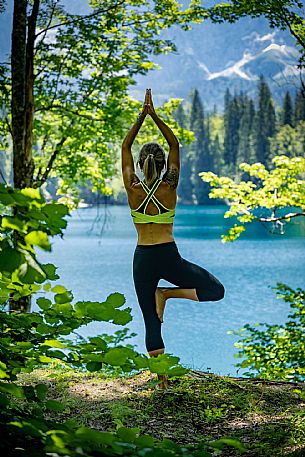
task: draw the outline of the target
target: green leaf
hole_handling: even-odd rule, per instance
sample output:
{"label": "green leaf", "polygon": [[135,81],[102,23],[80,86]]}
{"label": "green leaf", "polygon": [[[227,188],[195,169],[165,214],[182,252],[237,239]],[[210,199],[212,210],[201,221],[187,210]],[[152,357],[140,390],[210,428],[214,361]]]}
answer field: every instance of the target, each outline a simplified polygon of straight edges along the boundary
{"label": "green leaf", "polygon": [[47,340],[42,343],[41,346],[46,346],[58,348],[65,348],[66,346],[66,345],[57,340],[53,339],[54,340]]}
{"label": "green leaf", "polygon": [[41,309],[45,311],[45,310],[49,309],[52,305],[52,304],[51,300],[47,299],[43,297],[41,297],[36,300],[36,301],[38,305]]}
{"label": "green leaf", "polygon": [[3,392],[9,393],[14,396],[18,398],[24,398],[24,392],[22,388],[18,386],[13,383],[2,383],[1,381],[0,386],[0,391]]}
{"label": "green leaf", "polygon": [[156,373],[162,375],[169,375],[171,369],[177,365],[179,361],[179,358],[177,357],[172,356],[168,354],[161,354],[156,357],[150,358],[148,361],[149,367],[151,372]]}
{"label": "green leaf", "polygon": [[5,271],[12,272],[18,268],[23,261],[24,263],[24,258],[22,254],[15,249],[13,249],[9,247],[7,247],[0,252],[0,269],[1,271]]}
{"label": "green leaf", "polygon": [[[222,438],[218,440],[210,443],[212,446],[218,449],[222,449],[224,444],[235,448],[242,452],[243,452],[246,450],[243,444],[239,441],[235,439],[229,438]],[[221,446],[219,447],[218,448],[218,443]]]}
{"label": "green leaf", "polygon": [[75,431],[75,435],[78,439],[98,444],[103,444],[109,446],[116,440],[116,438],[113,433],[107,432],[100,432],[91,428],[91,429],[84,426],[81,426]]}
{"label": "green leaf", "polygon": [[46,354],[51,357],[54,358],[60,359],[61,360],[65,359],[67,355],[63,352],[58,350],[52,349],[53,350],[48,350]]}
{"label": "green leaf", "polygon": [[[49,291],[51,288],[51,283],[47,283],[45,284],[44,284],[43,288],[45,291]],[[45,264],[43,267],[44,271],[45,269]]]}
{"label": "green leaf", "polygon": [[46,408],[50,410],[57,411],[63,411],[65,407],[63,404],[55,400],[47,400],[45,403]]}
{"label": "green leaf", "polygon": [[37,325],[37,332],[43,335],[49,334],[53,332],[53,327],[48,325],[49,324],[41,323]]}
{"label": "green leaf", "polygon": [[79,302],[75,303],[74,307],[76,316],[79,318],[85,317],[87,314],[87,302],[81,301],[83,302]]}
{"label": "green leaf", "polygon": [[41,355],[40,356],[39,354],[38,359],[41,363],[48,363],[53,362],[53,359],[52,358]]}
{"label": "green leaf", "polygon": [[20,267],[18,276],[20,281],[25,284],[34,284],[35,282],[42,283],[45,279],[45,277],[41,272],[43,273],[34,261],[30,263],[32,264],[26,263],[22,264]]}
{"label": "green leaf", "polygon": [[101,351],[105,350],[107,347],[107,343],[100,337],[92,337],[88,339],[93,345]]}
{"label": "green leaf", "polygon": [[91,372],[98,371],[102,369],[103,367],[103,363],[99,362],[91,361],[86,364],[86,366],[87,370]]}
{"label": "green leaf", "polygon": [[120,293],[116,292],[109,295],[106,300],[106,303],[115,308],[118,308],[124,305],[125,301],[126,301],[124,295]]}
{"label": "green leaf", "polygon": [[0,379],[8,378],[9,377],[7,373],[1,368],[0,369]]}
{"label": "green leaf", "polygon": [[113,317],[113,323],[119,325],[125,325],[132,320],[132,317],[130,313],[131,312],[131,308],[127,308],[123,310],[115,310],[115,313]]}
{"label": "green leaf", "polygon": [[[68,303],[72,301],[73,299],[73,295],[71,291],[67,291],[63,293],[57,293],[54,297],[56,303],[61,304]],[[52,290],[54,291],[54,287]]]}
{"label": "green leaf", "polygon": [[138,369],[144,368],[148,368],[148,357],[138,354],[140,355],[136,355],[133,359]]}
{"label": "green leaf", "polygon": [[26,235],[25,238],[26,243],[33,245],[38,246],[43,249],[49,251],[51,251],[51,246],[48,239],[48,235],[45,232],[41,231],[32,231]]}
{"label": "green leaf", "polygon": [[168,373],[167,373],[169,377],[180,376],[182,376],[186,374],[189,370],[186,368],[179,366],[173,366],[175,367],[171,367],[168,369]]}
{"label": "green leaf", "polygon": [[5,395],[1,393],[0,394],[0,404],[3,408],[11,404],[10,403],[10,402],[6,395]]}
{"label": "green leaf", "polygon": [[120,348],[121,347],[115,347],[117,348],[112,348],[106,353],[104,357],[104,361],[109,364],[115,366],[121,366],[125,364],[129,358],[136,354],[135,353],[132,349],[124,347]]}
{"label": "green leaf", "polygon": [[141,435],[134,440],[134,444],[139,447],[142,448],[149,448],[154,446],[155,440],[152,436],[146,435]]}
{"label": "green leaf", "polygon": [[[60,279],[59,278],[59,277],[56,273],[57,267],[54,265],[50,263],[46,263],[48,264],[42,264],[41,267],[43,269],[47,276],[47,279],[52,280]],[[50,289],[49,284],[51,283],[47,283],[46,285],[45,283],[44,289],[44,290],[48,290]],[[45,288],[45,287],[49,287],[47,288]]]}
{"label": "green leaf", "polygon": [[66,292],[67,292],[67,290],[64,286],[60,285],[57,285],[55,286],[50,290],[55,293],[62,294]]}
{"label": "green leaf", "polygon": [[72,303],[68,303],[58,304],[58,303],[54,305],[54,311],[59,314],[64,316],[65,317],[70,317],[72,316],[73,308],[71,304]]}
{"label": "green leaf", "polygon": [[122,440],[125,442],[130,443],[134,443],[135,440],[140,429],[138,428],[133,428],[120,427],[117,431],[117,436]]}
{"label": "green leaf", "polygon": [[2,228],[5,229],[7,228],[21,232],[24,232],[27,226],[26,222],[25,222],[21,219],[17,217],[11,217],[7,216],[2,218]]}
{"label": "green leaf", "polygon": [[39,188],[24,188],[20,190],[21,194],[25,195],[27,197],[31,198],[31,199],[40,201],[42,204],[44,201],[44,199],[41,193]]}
{"label": "green leaf", "polygon": [[14,190],[11,188],[7,187],[2,183],[1,182],[0,193],[0,202],[5,206],[10,206],[14,204],[15,202],[15,201],[13,197]]}

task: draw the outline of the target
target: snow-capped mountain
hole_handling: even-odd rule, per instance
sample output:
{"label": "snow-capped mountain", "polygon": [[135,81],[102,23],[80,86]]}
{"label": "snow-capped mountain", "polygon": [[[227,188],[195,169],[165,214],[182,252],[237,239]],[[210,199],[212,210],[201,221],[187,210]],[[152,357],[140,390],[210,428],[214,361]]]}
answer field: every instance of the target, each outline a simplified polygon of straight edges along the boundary
{"label": "snow-capped mountain", "polygon": [[[295,45],[295,41],[288,32],[270,28],[266,18],[253,19],[249,18],[244,18],[233,24],[213,24],[209,21],[193,25],[191,31],[184,31],[176,26],[162,33],[163,38],[172,40],[176,45],[177,51],[171,54],[156,56],[152,56],[152,60],[161,66],[161,70],[154,70],[145,75],[139,75],[136,79],[136,85],[130,87],[130,94],[142,101],[146,87],[151,87],[157,105],[172,97],[187,98],[189,94],[194,88],[198,88],[207,109],[212,109],[214,105],[222,107],[225,90],[229,87],[232,92],[242,90],[255,98],[257,82],[262,73],[265,77],[278,104],[282,101],[285,91],[289,90],[294,93],[299,84],[300,75],[297,66],[299,53]],[[7,11],[0,15],[0,59],[4,60],[10,48],[10,36],[13,0],[7,0]],[[86,0],[74,0],[73,5],[73,13],[86,13]],[[69,1],[65,0],[66,5],[71,9],[72,5]]]}
{"label": "snow-capped mountain", "polygon": [[217,24],[205,23],[194,26],[192,31],[171,30],[167,32],[166,38],[173,39],[177,46],[176,54],[157,56],[154,60],[163,68],[151,72],[147,75],[138,77],[136,86],[131,89],[132,95],[139,99],[146,87],[151,87],[157,102],[161,103],[170,97],[176,97],[187,98],[192,89],[198,89],[207,108],[212,109],[214,105],[222,107],[225,90],[229,88],[232,92],[241,90],[254,97],[260,75],[264,75],[272,91],[275,100],[280,104],[286,89],[294,93],[299,83],[300,73],[297,67],[299,53],[292,38],[288,32],[271,29],[264,18],[257,19],[245,18],[234,24]]}

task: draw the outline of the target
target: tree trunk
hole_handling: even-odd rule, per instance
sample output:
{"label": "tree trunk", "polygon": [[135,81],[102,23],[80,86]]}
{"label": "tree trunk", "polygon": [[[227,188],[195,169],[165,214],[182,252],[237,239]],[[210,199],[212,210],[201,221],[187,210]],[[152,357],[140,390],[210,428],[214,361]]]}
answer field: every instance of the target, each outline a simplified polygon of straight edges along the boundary
{"label": "tree trunk", "polygon": [[26,43],[27,21],[26,11],[27,9],[27,0],[14,0],[13,28],[12,33],[11,67],[12,83],[12,95],[11,102],[12,124],[13,156],[14,184],[15,188],[22,188],[26,186],[24,179],[26,165],[25,160],[25,90],[26,68]]}
{"label": "tree trunk", "polygon": [[28,187],[33,187],[34,162],[32,156],[33,128],[34,106],[34,53],[35,37],[36,25],[40,0],[34,0],[31,17],[30,15],[28,19],[28,34],[26,46],[26,58],[25,91],[25,159],[26,167],[24,181]]}
{"label": "tree trunk", "polygon": [[[34,55],[35,33],[40,0],[34,0],[31,14],[27,19],[27,12],[28,0],[14,0],[11,60],[12,90],[11,103],[12,123],[13,159],[14,187],[20,189],[33,186],[34,163],[32,155],[33,121],[34,109]],[[28,312],[30,311],[31,301],[31,297],[27,296],[17,300],[10,297],[10,310]],[[17,245],[20,235],[16,232],[14,235],[14,244]]]}

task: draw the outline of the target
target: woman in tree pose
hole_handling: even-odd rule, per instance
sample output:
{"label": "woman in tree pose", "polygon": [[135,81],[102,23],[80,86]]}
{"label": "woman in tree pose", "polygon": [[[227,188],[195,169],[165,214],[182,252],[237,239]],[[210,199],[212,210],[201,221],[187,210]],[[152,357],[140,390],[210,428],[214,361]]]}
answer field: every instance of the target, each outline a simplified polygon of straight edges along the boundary
{"label": "woman in tree pose", "polygon": [[[131,213],[138,235],[138,239],[133,258],[133,277],[137,296],[144,320],[146,332],[146,347],[150,356],[156,356],[164,352],[164,344],[161,334],[161,327],[166,301],[171,298],[180,298],[203,302],[221,300],[224,296],[224,288],[218,279],[202,267],[188,261],[181,257],[173,237],[173,226],[177,196],[176,191],[179,178],[179,143],[172,131],[158,116],[154,108],[150,89],[147,89],[142,111],[124,139],[122,146],[122,170],[124,185],[127,192]],[[147,143],[142,146],[137,163],[144,174],[144,181],[140,180],[136,174],[131,149],[133,143],[147,115],[150,115],[165,138],[169,146],[169,154],[166,162],[165,154],[161,146],[156,143]],[[178,287],[158,287],[158,282],[162,278]],[[159,377],[163,388],[167,383],[166,377]],[[160,177],[166,165],[166,169],[161,180]]]}

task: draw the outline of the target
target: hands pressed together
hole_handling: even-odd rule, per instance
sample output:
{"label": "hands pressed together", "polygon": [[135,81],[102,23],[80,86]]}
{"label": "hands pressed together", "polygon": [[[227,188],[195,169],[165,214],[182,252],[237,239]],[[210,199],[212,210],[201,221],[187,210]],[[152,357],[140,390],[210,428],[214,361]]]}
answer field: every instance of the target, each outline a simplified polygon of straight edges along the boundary
{"label": "hands pressed together", "polygon": [[145,114],[145,115],[149,114],[151,115],[156,114],[153,104],[151,92],[151,89],[149,88],[147,89],[146,90],[145,99],[143,104],[142,113],[140,114]]}

